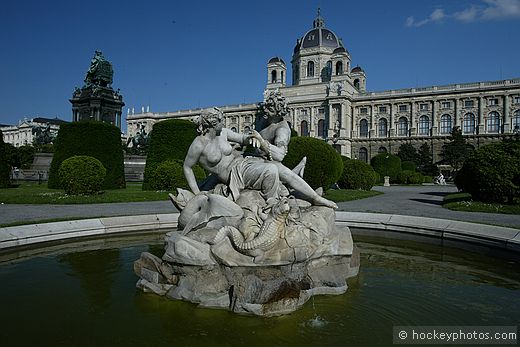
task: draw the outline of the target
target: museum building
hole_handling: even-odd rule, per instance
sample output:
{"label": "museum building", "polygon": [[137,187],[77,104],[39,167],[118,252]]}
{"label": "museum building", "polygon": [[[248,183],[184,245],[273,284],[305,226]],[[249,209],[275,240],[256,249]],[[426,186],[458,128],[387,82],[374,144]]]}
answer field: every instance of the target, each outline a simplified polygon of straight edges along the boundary
{"label": "museum building", "polygon": [[[351,54],[344,46],[340,38],[331,30],[327,28],[319,10],[312,27],[296,43],[291,60],[292,84],[287,84],[287,66],[283,59],[275,56],[268,61],[266,92],[278,89],[287,100],[290,112],[286,119],[299,135],[320,138],[329,143],[341,154],[366,161],[381,152],[397,153],[401,143],[411,143],[417,148],[425,142],[431,146],[434,161],[440,160],[441,147],[448,139],[453,127],[458,126],[469,143],[475,148],[519,133],[520,127],[520,78],[506,80],[456,84],[375,92],[367,91],[367,80],[365,71],[359,66],[352,66]],[[224,113],[226,127],[239,132],[246,132],[254,127],[255,118],[259,115],[259,104],[241,104],[219,107]],[[203,109],[195,109],[161,113],[145,112],[127,115],[128,136],[132,136],[144,125],[147,132],[151,131],[154,124],[160,121],[175,118],[190,118],[199,114]]]}

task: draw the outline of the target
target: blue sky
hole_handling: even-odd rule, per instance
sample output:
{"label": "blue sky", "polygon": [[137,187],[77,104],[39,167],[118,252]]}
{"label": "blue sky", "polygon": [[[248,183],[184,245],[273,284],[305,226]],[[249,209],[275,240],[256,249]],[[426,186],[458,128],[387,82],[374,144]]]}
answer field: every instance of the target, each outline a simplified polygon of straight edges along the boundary
{"label": "blue sky", "polygon": [[266,64],[272,56],[281,56],[289,66],[295,41],[312,27],[317,8],[321,7],[326,26],[334,31],[342,40],[352,56],[354,66],[359,64],[367,72],[367,87],[370,91],[520,77],[518,36],[520,32],[520,0],[477,0],[307,1],[264,0],[260,1],[97,1],[57,1],[21,0],[5,2],[0,13],[1,72],[0,95],[0,123],[13,124],[26,117],[57,117],[71,120],[70,98],[75,86],[81,87],[95,49],[101,50],[115,68],[113,88],[120,88],[127,107],[138,109],[149,104],[151,111],[170,111],[208,106],[259,102],[267,79]]}

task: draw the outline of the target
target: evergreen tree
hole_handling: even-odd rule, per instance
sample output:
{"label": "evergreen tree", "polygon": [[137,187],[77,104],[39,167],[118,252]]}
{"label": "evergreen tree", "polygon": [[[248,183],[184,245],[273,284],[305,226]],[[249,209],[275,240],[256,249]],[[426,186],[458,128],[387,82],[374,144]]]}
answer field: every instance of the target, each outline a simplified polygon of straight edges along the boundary
{"label": "evergreen tree", "polygon": [[433,160],[432,156],[431,147],[425,141],[420,147],[418,153],[418,169],[423,175],[434,176],[438,175],[438,168],[433,164]]}
{"label": "evergreen tree", "polygon": [[402,162],[411,161],[415,163],[418,163],[419,157],[418,159],[418,154],[416,149],[413,145],[409,143],[405,143],[400,146],[397,154],[400,158]]}
{"label": "evergreen tree", "polygon": [[453,167],[456,172],[461,168],[464,162],[472,152],[472,147],[467,143],[462,134],[460,127],[453,127],[450,137],[450,142],[443,144],[441,155],[446,162]]}

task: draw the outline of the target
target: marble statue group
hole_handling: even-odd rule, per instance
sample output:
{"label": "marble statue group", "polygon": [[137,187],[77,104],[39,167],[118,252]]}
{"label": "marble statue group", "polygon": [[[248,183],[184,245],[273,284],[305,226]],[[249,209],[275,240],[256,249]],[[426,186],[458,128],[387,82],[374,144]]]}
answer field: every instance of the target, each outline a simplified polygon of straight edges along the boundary
{"label": "marble statue group", "polygon": [[[178,219],[178,230],[166,234],[166,250],[162,259],[145,252],[133,267],[139,278],[137,287],[144,291],[197,303],[202,306],[228,309],[235,312],[269,316],[290,313],[304,304],[312,295],[344,293],[347,289],[346,278],[357,275],[358,260],[348,228],[337,228],[335,224],[335,203],[323,197],[308,185],[303,178],[306,157],[292,170],[281,163],[288,150],[291,132],[285,117],[287,113],[286,101],[279,91],[266,92],[261,108],[263,112],[261,130],[240,134],[224,127],[222,112],[216,108],[205,111],[194,120],[199,133],[190,146],[182,168],[191,191],[178,189],[177,195],[170,194],[171,200],[180,212]],[[198,164],[211,174],[205,182],[197,182],[192,167]],[[250,144],[256,153],[247,154],[241,149]]]}

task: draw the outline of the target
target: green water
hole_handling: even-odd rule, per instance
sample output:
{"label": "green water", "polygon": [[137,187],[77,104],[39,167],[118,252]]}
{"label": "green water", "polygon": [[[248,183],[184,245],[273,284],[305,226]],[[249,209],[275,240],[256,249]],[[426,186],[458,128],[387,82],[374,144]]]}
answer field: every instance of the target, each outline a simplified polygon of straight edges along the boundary
{"label": "green water", "polygon": [[392,345],[392,325],[520,325],[520,267],[515,262],[487,257],[466,252],[408,242],[356,237],[356,243],[361,251],[361,268],[358,276],[350,280],[348,293],[338,296],[321,296],[309,301],[302,309],[288,316],[269,318],[241,316],[224,311],[199,308],[190,303],[175,301],[137,291],[135,285],[137,278],[133,273],[132,264],[144,250],[160,255],[162,246],[158,239],[123,240],[107,243],[90,242],[54,248],[37,254],[19,254],[24,258],[0,262],[0,346],[237,346],[359,346]]}

